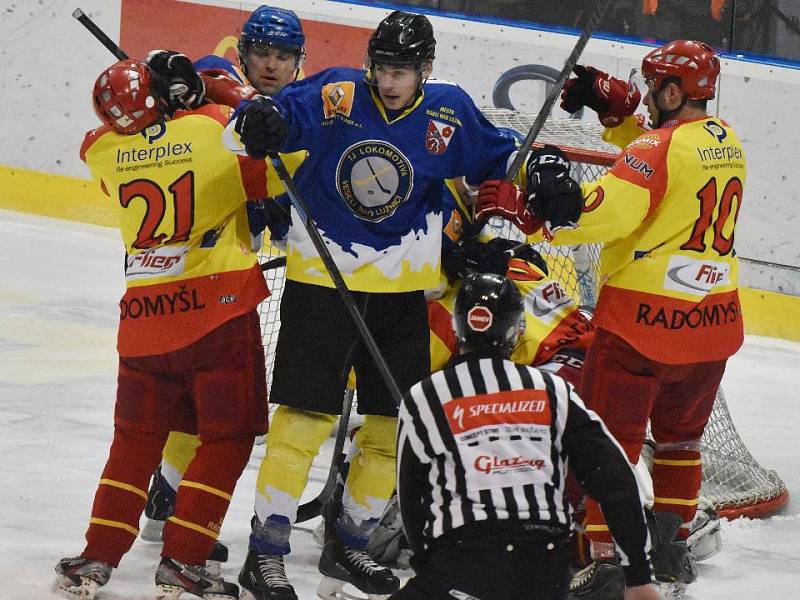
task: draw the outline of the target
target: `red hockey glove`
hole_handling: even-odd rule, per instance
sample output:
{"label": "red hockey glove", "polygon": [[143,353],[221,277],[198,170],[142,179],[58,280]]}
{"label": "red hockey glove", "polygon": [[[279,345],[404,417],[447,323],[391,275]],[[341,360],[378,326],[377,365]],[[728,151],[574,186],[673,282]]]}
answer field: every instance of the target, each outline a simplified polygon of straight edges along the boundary
{"label": "red hockey glove", "polygon": [[542,225],[543,221],[534,217],[527,209],[525,196],[515,184],[499,180],[489,180],[480,185],[477,201],[475,216],[478,221],[483,221],[493,216],[499,216],[511,222],[527,235],[535,233]]}
{"label": "red hockey glove", "polygon": [[252,86],[241,83],[237,80],[229,73],[223,69],[208,69],[200,72],[200,76],[204,82],[206,91],[205,96],[207,100],[214,103],[228,106],[232,108],[237,108],[240,102],[245,99],[250,99],[258,93]]}
{"label": "red hockey glove", "polygon": [[584,106],[588,106],[597,112],[599,121],[606,127],[614,127],[622,123],[625,117],[633,114],[641,100],[641,94],[635,85],[610,76],[606,73],[589,66],[577,65],[573,70],[576,76],[566,82],[561,95],[561,106],[566,112],[574,113]]}

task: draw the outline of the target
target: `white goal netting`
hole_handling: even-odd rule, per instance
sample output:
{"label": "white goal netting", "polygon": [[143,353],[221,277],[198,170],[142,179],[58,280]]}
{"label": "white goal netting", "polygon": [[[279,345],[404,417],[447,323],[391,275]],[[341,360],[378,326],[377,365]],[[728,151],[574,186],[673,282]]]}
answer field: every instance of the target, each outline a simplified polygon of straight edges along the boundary
{"label": "white goal netting", "polygon": [[[722,516],[733,518],[741,516],[762,517],[775,513],[787,503],[788,495],[785,485],[776,472],[763,468],[744,445],[731,418],[723,393],[720,388],[711,418],[701,442],[703,465],[702,492]],[[572,161],[574,177],[579,181],[592,181],[600,177],[614,161],[619,150],[601,141],[602,128],[599,124],[583,122],[567,118],[549,118],[538,138],[537,147],[547,143],[559,146]],[[552,276],[558,279],[578,304],[591,307],[595,304],[599,271],[600,246],[595,244],[567,247],[555,247],[543,242],[536,247],[547,262]],[[280,266],[264,272],[272,295],[259,307],[267,367],[268,381],[271,381],[273,360],[279,325],[279,306],[284,280],[284,268]],[[483,112],[497,127],[510,127],[526,135],[537,115],[503,109],[483,108]],[[266,243],[260,257],[262,263],[278,258],[282,253]]]}

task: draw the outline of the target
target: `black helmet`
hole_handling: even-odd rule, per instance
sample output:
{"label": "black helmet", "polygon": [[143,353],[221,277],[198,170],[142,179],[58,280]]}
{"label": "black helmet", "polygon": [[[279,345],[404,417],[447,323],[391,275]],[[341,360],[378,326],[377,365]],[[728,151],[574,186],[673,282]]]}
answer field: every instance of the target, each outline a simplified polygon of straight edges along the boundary
{"label": "black helmet", "polygon": [[378,26],[369,40],[367,56],[370,62],[390,65],[411,64],[419,64],[434,58],[435,40],[431,23],[424,15],[403,12],[398,10],[388,15]]}
{"label": "black helmet", "polygon": [[460,348],[465,351],[483,350],[491,354],[506,357],[510,355],[519,336],[525,329],[523,298],[513,282],[504,276],[494,274],[484,273],[468,275],[463,281],[461,288],[457,294],[453,316],[453,326]]}

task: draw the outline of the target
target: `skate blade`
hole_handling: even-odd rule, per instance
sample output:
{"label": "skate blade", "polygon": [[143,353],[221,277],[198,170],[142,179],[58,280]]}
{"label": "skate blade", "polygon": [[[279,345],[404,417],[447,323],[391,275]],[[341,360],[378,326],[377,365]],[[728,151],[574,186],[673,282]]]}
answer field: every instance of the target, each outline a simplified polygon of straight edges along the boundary
{"label": "skate blade", "polygon": [[162,542],[162,538],[165,521],[156,520],[147,518],[145,524],[140,533],[141,539],[150,542],[158,543]]}
{"label": "skate blade", "polygon": [[317,590],[317,597],[321,600],[387,600],[391,595],[375,594],[366,594],[358,590],[353,586],[346,582],[325,576],[320,583]]}
{"label": "skate blade", "polygon": [[93,579],[82,577],[80,586],[76,586],[72,580],[66,577],[58,576],[53,585],[53,590],[66,598],[85,600],[93,600],[101,586]]}
{"label": "skate blade", "polygon": [[221,566],[221,562],[213,560],[207,560],[205,566],[205,570],[210,574],[215,577],[220,577],[222,569]]}
{"label": "skate blade", "polygon": [[199,596],[187,591],[179,586],[175,586],[158,584],[156,593],[155,600],[236,600],[236,597],[226,594],[207,593]]}

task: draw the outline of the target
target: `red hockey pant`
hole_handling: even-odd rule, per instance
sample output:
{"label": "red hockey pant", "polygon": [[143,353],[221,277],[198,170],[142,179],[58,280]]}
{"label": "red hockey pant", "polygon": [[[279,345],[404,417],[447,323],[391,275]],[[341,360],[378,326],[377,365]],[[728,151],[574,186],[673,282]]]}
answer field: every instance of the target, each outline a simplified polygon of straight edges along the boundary
{"label": "red hockey pant", "polygon": [[[586,405],[598,414],[623,448],[632,464],[638,462],[649,420],[653,438],[657,444],[652,475],[655,499],[654,510],[670,510],[680,515],[684,523],[691,522],[696,511],[702,475],[699,447],[699,441],[712,411],[716,394],[725,369],[726,360],[676,365],[655,362],[642,355],[621,338],[599,328],[584,365],[581,392]],[[599,506],[594,500],[588,499],[585,525],[588,537],[594,542],[610,542],[611,536]]]}
{"label": "red hockey pant", "polygon": [[163,355],[121,359],[115,418],[115,434],[95,498],[83,555],[116,566],[137,537],[139,520],[145,505],[149,478],[161,459],[161,453],[169,430],[182,430],[199,434],[201,444],[178,489],[175,510],[165,526],[163,554],[190,564],[204,564],[218,535],[236,483],[250,456],[254,435],[265,430],[267,410],[263,350],[258,317],[255,311],[224,324],[186,348]]}

